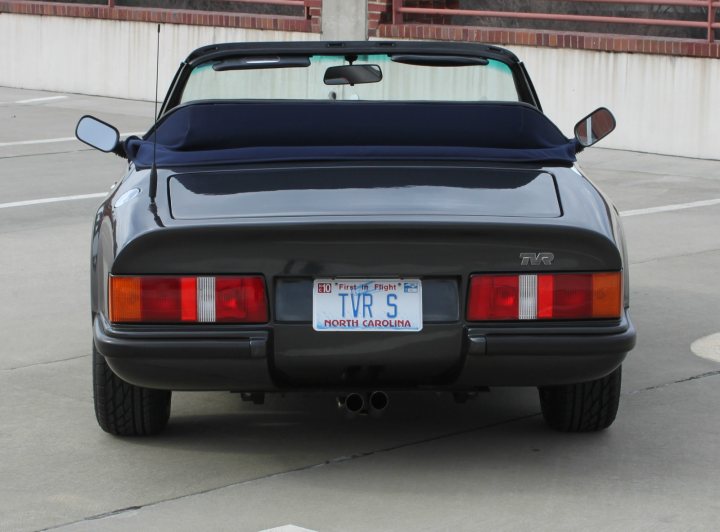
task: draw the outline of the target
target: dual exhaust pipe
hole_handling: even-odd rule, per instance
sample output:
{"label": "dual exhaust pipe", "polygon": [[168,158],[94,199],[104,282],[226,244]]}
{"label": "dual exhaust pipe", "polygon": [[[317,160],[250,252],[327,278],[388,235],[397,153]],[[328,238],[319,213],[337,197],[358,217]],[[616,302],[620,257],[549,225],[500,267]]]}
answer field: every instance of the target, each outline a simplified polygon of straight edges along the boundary
{"label": "dual exhaust pipe", "polygon": [[337,403],[340,408],[344,408],[347,413],[351,415],[362,415],[369,414],[372,416],[379,416],[386,410],[389,404],[389,397],[384,391],[374,391],[369,393],[364,394],[353,392],[346,396],[337,398]]}

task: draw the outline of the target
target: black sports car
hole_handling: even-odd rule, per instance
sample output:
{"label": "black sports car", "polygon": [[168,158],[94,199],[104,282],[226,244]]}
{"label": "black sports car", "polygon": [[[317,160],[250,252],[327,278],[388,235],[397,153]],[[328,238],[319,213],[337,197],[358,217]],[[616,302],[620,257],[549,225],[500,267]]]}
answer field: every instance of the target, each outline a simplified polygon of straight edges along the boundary
{"label": "black sports car", "polygon": [[381,411],[388,405],[388,392],[403,390],[449,391],[460,401],[490,386],[538,386],[544,418],[553,429],[590,432],[608,427],[616,417],[623,359],[636,341],[628,313],[628,268],[622,229],[616,208],[576,167],[574,154],[612,132],[616,121],[604,107],[581,120],[570,140],[546,117],[524,66],[513,53],[495,46],[425,42],[229,43],[198,48],[180,65],[154,125],[146,135],[120,140],[116,128],[85,115],[75,131],[81,141],[129,159],[129,171],[97,211],[92,239],[92,307],[95,411],[101,428],[118,436],[160,432],[169,419],[171,390],[225,390],[242,392],[245,399],[261,402],[265,393],[302,390],[335,391],[343,407],[354,413]]}

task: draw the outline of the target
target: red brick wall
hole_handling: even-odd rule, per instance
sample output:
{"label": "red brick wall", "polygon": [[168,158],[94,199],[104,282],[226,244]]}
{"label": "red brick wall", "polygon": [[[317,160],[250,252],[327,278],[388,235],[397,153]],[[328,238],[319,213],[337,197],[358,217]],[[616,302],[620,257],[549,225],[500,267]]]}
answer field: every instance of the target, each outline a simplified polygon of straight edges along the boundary
{"label": "red brick wall", "polygon": [[[403,3],[405,7],[429,8],[441,9],[443,8],[452,9],[459,9],[459,0],[407,0]],[[442,15],[414,15],[413,18],[414,23],[427,24],[450,24],[451,20],[451,17]]]}
{"label": "red brick wall", "polygon": [[[504,45],[540,46],[558,48],[667,55],[712,58],[720,58],[720,42],[711,43],[699,41],[654,37],[645,37],[622,35],[562,32],[542,30],[504,29],[469,26],[452,26],[447,24],[446,17],[439,15],[428,15],[421,19],[417,15],[413,15],[413,24],[392,24],[392,0],[369,0],[369,12],[368,31],[370,37],[388,38],[445,40],[477,42]],[[409,7],[456,7],[457,0],[406,0],[404,4]]]}
{"label": "red brick wall", "polygon": [[[420,19],[414,16],[412,24],[392,25],[392,0],[368,0],[368,33],[370,37],[467,41],[506,45],[545,46],[544,47],[713,58],[720,58],[720,42],[713,43],[677,39],[620,35],[558,32],[539,30],[504,29],[448,25],[447,17],[442,15],[427,15]],[[188,10],[170,10],[143,8],[115,7],[12,0],[0,0],[0,12],[152,22],[306,32],[321,32],[322,0],[307,0],[307,17],[299,17],[208,12]],[[419,7],[457,7],[458,0],[407,0],[405,5]]]}
{"label": "red brick wall", "polygon": [[188,10],[172,10],[145,8],[136,8],[115,6],[70,4],[12,0],[0,0],[0,13],[8,13],[88,18],[195,25],[306,32],[321,32],[321,18],[322,0],[306,0],[307,17],[211,12]]}
{"label": "red brick wall", "polygon": [[369,36],[378,36],[378,28],[380,24],[385,25],[392,22],[392,0],[368,0],[368,32]]}
{"label": "red brick wall", "polygon": [[711,58],[720,58],[720,42],[711,43],[699,41],[690,41],[677,39],[616,35],[573,33],[527,30],[498,29],[427,24],[379,24],[374,36],[385,38],[423,39],[465,41],[504,45],[542,46],[546,47],[617,52],[640,53]]}

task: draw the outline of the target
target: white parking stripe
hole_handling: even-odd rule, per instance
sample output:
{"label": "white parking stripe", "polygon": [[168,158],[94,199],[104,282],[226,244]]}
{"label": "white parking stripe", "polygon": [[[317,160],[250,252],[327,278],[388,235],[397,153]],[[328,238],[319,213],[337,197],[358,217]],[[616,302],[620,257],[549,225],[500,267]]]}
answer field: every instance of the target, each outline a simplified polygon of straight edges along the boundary
{"label": "white parking stripe", "polygon": [[[55,143],[73,141],[77,140],[75,136],[71,137],[67,137],[47,139],[31,140],[22,141],[4,142],[0,142],[0,147],[5,147],[27,145],[31,145],[51,143]],[[143,135],[145,132],[128,132],[126,133],[120,133],[120,137],[126,137],[132,135]]]}
{"label": "white parking stripe", "polygon": [[64,99],[68,99],[68,96],[53,96],[49,97],[42,97],[22,100],[13,102],[17,104],[22,104],[35,103],[49,101]]}
{"label": "white parking stripe", "polygon": [[65,137],[61,138],[45,139],[38,140],[18,141],[10,142],[6,142],[0,143],[0,147],[16,146],[25,145],[43,144],[48,143],[66,142],[68,141],[77,140],[76,137]]}
{"label": "white parking stripe", "polygon": [[316,531],[290,524],[259,531],[262,532],[316,532]]}
{"label": "white parking stripe", "polygon": [[[720,205],[720,198],[716,199],[680,204],[676,204],[635,210],[621,211],[620,215],[625,217],[675,211],[693,208]],[[13,207],[30,206],[40,204],[60,202],[103,197],[108,193],[93,193],[91,194],[77,195],[39,199],[7,203],[0,203],[0,209]],[[133,133],[122,134],[129,135]]]}
{"label": "white parking stripe", "polygon": [[621,211],[620,215],[624,217],[643,215],[674,211],[700,207],[720,205],[720,198],[705,200],[680,204],[676,204],[633,210]]}
{"label": "white parking stripe", "polygon": [[79,195],[75,195],[59,197],[45,198],[33,200],[22,201],[6,203],[0,203],[0,209],[44,204],[69,201],[96,198],[101,198],[107,196],[108,192],[103,192],[101,193],[96,193]]}

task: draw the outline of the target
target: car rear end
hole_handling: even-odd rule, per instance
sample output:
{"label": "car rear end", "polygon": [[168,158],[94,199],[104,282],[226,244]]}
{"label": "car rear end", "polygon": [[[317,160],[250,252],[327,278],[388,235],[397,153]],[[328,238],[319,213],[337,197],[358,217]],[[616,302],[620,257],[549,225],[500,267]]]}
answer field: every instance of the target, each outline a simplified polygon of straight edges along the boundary
{"label": "car rear end", "polygon": [[[153,389],[268,391],[306,389],[344,390],[385,389],[428,389],[469,390],[498,385],[556,385],[597,379],[617,369],[635,339],[625,308],[622,252],[606,213],[608,207],[592,185],[567,168],[535,168],[503,166],[394,163],[305,166],[168,174],[168,212],[161,213],[164,226],[144,231],[121,244],[110,270],[97,277],[99,298],[94,327],[96,345],[116,373],[129,383]],[[573,197],[579,195],[594,198],[579,208]]]}

